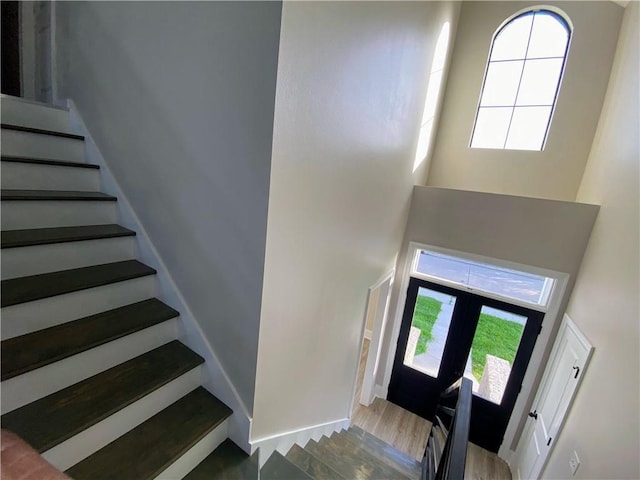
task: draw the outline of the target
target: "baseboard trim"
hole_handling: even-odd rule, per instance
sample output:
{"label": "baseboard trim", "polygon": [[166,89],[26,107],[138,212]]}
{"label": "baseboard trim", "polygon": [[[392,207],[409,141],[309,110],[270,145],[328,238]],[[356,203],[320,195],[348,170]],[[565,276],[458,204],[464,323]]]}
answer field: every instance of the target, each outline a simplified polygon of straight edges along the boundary
{"label": "baseboard trim", "polygon": [[205,358],[204,371],[208,372],[203,377],[203,386],[213,393],[222,401],[233,410],[234,414],[229,419],[229,438],[249,454],[250,447],[249,438],[250,433],[251,415],[210,344],[206,339],[201,328],[166,266],[119,184],[111,172],[97,145],[86,127],[81,114],[71,98],[67,102],[71,116],[71,125],[74,130],[83,134],[87,162],[99,165],[101,169],[102,184],[106,192],[118,198],[119,224],[125,227],[136,231],[136,240],[138,248],[138,259],[157,270],[156,276],[160,299],[180,312],[179,340]]}
{"label": "baseboard trim", "polygon": [[374,387],[373,394],[374,401],[376,397],[383,398],[381,399],[386,399],[387,395],[387,389],[385,388],[381,385],[376,384]]}
{"label": "baseboard trim", "polygon": [[338,432],[349,427],[350,423],[350,418],[344,418],[342,419],[284,432],[256,439],[250,441],[252,453],[259,449],[259,464],[261,468],[275,450],[284,455],[285,455],[294,443],[304,447],[309,440],[313,439],[317,441],[324,436],[329,436],[334,432]]}

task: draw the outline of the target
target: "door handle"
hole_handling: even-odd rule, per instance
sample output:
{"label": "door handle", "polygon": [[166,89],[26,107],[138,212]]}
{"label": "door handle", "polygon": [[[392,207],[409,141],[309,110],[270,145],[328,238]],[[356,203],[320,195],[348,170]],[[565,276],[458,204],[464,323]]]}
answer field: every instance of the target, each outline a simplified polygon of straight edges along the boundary
{"label": "door handle", "polygon": [[528,416],[535,419],[536,420],[537,420],[538,414],[537,415],[537,410],[532,411],[534,412],[529,412]]}

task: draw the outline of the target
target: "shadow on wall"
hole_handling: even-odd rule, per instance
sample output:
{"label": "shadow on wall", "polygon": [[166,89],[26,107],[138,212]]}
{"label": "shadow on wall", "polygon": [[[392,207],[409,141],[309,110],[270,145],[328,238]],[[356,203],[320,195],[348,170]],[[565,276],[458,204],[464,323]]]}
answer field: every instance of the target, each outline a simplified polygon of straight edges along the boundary
{"label": "shadow on wall", "polygon": [[434,57],[428,81],[428,88],[423,112],[413,168],[413,173],[417,170],[427,157],[432,145],[431,141],[435,127],[435,119],[437,107],[441,98],[442,82],[446,61],[446,56],[450,40],[450,26],[449,22],[445,22],[439,35],[434,53]]}
{"label": "shadow on wall", "polygon": [[[69,3],[57,5],[58,39],[63,95],[74,100],[117,180],[247,406],[252,410],[264,257],[274,104],[281,3],[203,3],[199,4]],[[242,351],[247,361],[236,362],[237,351]]]}

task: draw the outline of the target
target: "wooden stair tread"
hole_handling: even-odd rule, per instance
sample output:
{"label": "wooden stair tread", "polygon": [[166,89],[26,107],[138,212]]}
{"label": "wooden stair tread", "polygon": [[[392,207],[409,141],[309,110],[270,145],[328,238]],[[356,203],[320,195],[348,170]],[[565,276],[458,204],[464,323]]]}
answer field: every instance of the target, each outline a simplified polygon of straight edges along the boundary
{"label": "wooden stair tread", "polygon": [[386,463],[376,454],[372,454],[358,441],[354,442],[353,437],[346,431],[342,431],[338,433],[334,433],[331,437],[322,438],[320,444],[325,446],[332,445],[336,448],[350,452],[348,457],[370,465],[374,467],[373,478],[385,478],[403,480],[408,480],[408,477],[401,472]]}
{"label": "wooden stair tread", "polygon": [[42,134],[72,139],[79,140],[83,141],[85,137],[81,135],[74,134],[52,130],[29,127],[11,124],[6,123],[2,123],[1,128],[3,129],[19,131],[30,133]]}
{"label": "wooden stair tread", "polygon": [[0,193],[0,199],[6,201],[47,201],[51,200],[58,201],[117,201],[116,197],[101,192],[81,191],[35,190],[13,189],[2,189]]}
{"label": "wooden stair tread", "polygon": [[315,480],[348,480],[326,464],[298,445],[294,444],[285,457],[285,458],[305,472]]}
{"label": "wooden stair tread", "polygon": [[182,480],[226,480],[249,479],[258,479],[258,466],[257,459],[250,457],[231,440],[227,439],[221,444],[186,476]]}
{"label": "wooden stair tread", "polygon": [[5,380],[68,357],[157,324],[178,316],[178,312],[157,299],[153,298],[62,324],[17,337],[5,340],[0,343],[1,367],[1,381]]}
{"label": "wooden stair tread", "polygon": [[392,468],[396,470],[408,478],[418,480],[422,471],[422,465],[416,460],[410,457],[396,448],[364,431],[354,433],[350,429],[340,432],[340,436],[344,439],[353,443],[366,451]]}
{"label": "wooden stair tread", "polygon": [[100,165],[92,164],[75,162],[50,159],[43,159],[37,158],[1,155],[0,160],[4,162],[21,163],[44,165],[68,167],[74,167],[92,169],[100,169]]}
{"label": "wooden stair tread", "polygon": [[61,243],[119,237],[128,236],[135,236],[136,232],[116,224],[97,225],[44,228],[13,230],[2,231],[0,238],[0,244],[1,248],[9,248]]}
{"label": "wooden stair tread", "polygon": [[314,455],[346,478],[373,479],[381,479],[379,478],[405,480],[408,478],[396,470],[383,463],[360,447],[354,445],[350,442],[340,439],[340,435],[335,435],[330,438],[324,437],[318,442],[309,442],[305,448],[309,452]]}
{"label": "wooden stair tread", "polygon": [[105,285],[117,282],[155,274],[156,270],[135,260],[123,261],[29,276],[3,280],[1,284],[2,293],[1,306],[4,307],[31,301]]}
{"label": "wooden stair tread", "polygon": [[[44,452],[113,414],[199,365],[204,362],[203,358],[176,340],[50,395],[2,415],[0,421],[3,427],[16,433],[39,452]],[[171,441],[168,435],[166,441]]]}
{"label": "wooden stair tread", "polygon": [[260,471],[260,476],[261,480],[303,480],[312,478],[299,468],[290,462],[283,456],[278,451],[274,451]]}
{"label": "wooden stair tread", "polygon": [[410,478],[419,478],[421,473],[421,463],[415,459],[397,449],[380,439],[372,435],[356,426],[352,426],[346,431],[341,432],[347,439],[351,439],[355,442],[359,442],[360,446],[376,457],[385,460],[386,463],[405,475]]}
{"label": "wooden stair tread", "polygon": [[141,480],[154,478],[168,467],[183,454],[232,414],[232,410],[201,386],[191,392],[149,419],[64,472],[76,480],[131,479]]}

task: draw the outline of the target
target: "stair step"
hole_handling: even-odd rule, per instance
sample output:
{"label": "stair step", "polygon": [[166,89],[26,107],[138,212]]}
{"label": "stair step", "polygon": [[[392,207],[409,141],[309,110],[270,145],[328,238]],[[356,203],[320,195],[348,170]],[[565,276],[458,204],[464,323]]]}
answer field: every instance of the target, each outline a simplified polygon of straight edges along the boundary
{"label": "stair step", "polygon": [[274,451],[260,471],[260,480],[303,480],[312,478],[299,468],[290,462],[283,456],[278,451]]}
{"label": "stair step", "polygon": [[84,141],[84,136],[63,132],[45,129],[35,128],[5,123],[0,124],[2,129],[18,131],[30,133],[42,134],[47,135],[78,140]]}
{"label": "stair step", "polygon": [[63,133],[64,129],[57,129],[53,124],[54,130],[48,130],[47,124],[41,124],[42,129],[26,127],[22,128],[16,125],[15,128],[3,126],[2,131],[2,154],[13,157],[26,157],[85,163],[85,142],[71,134],[54,135],[57,133]]}
{"label": "stair step", "polygon": [[136,232],[116,224],[108,224],[104,225],[97,225],[66,227],[12,230],[2,231],[0,239],[0,247],[4,249],[9,248],[82,241],[128,236],[135,236]]}
{"label": "stair step", "polygon": [[421,463],[378,438],[364,431],[356,426],[352,426],[346,431],[341,432],[341,436],[364,449],[377,458],[406,476],[410,478],[416,479],[420,478],[421,472]]}
{"label": "stair step", "polygon": [[2,155],[0,159],[3,162],[21,163],[56,166],[69,167],[74,167],[90,169],[100,169],[100,166],[95,164],[82,163],[59,160],[51,159],[45,159],[26,157]]}
{"label": "stair step", "polygon": [[2,156],[1,167],[0,188],[16,190],[41,190],[97,192],[101,190],[100,182],[100,170],[93,168],[82,168],[85,164],[61,161],[57,162],[52,161],[42,162],[13,160],[11,156],[9,160]]}
{"label": "stair step", "polygon": [[1,120],[6,123],[66,132],[69,132],[70,116],[68,109],[54,105],[1,94],[0,101]]}
{"label": "stair step", "polygon": [[29,334],[2,341],[0,345],[1,363],[1,380],[3,381],[95,347],[176,317],[180,313],[159,300],[154,298],[42,330]]}
{"label": "stair step", "polygon": [[352,452],[353,458],[359,458],[375,467],[377,473],[374,474],[375,477],[383,476],[385,478],[392,478],[405,480],[411,478],[387,463],[381,452],[375,453],[370,453],[357,438],[354,442],[354,437],[345,430],[339,433],[335,433],[328,438],[322,438],[320,444],[333,445],[337,448]]}
{"label": "stair step", "polygon": [[229,480],[244,479],[249,480],[258,479],[258,466],[257,459],[249,456],[233,442],[229,439],[227,439],[190,472],[183,480]]}
{"label": "stair step", "polygon": [[117,201],[116,197],[100,192],[76,191],[46,190],[25,190],[3,189],[0,194],[0,199],[4,201],[46,201],[50,200],[61,201]]}
{"label": "stair step", "polygon": [[[55,446],[131,404],[203,363],[204,359],[176,340],[62,390],[3,415],[0,419],[3,427],[16,433],[39,452],[43,452]],[[170,442],[172,437],[168,434],[165,441]]]}
{"label": "stair step", "polygon": [[219,425],[232,414],[232,410],[202,387],[199,387],[127,433],[64,472],[76,480],[124,479],[129,478],[139,480],[154,478],[163,471],[207,434]]}
{"label": "stair step", "polygon": [[59,200],[50,201],[2,201],[2,214],[0,221],[2,231],[11,230],[48,228],[118,223],[117,202],[113,201],[77,200],[73,201]]}
{"label": "stair step", "polygon": [[2,293],[1,306],[4,307],[63,294],[69,293],[131,279],[155,274],[156,270],[135,260],[124,261],[36,275],[5,280],[1,282]]}
{"label": "stair step", "polygon": [[24,248],[10,248],[2,249],[2,267],[0,271],[0,280],[9,279],[67,270],[135,259],[137,255],[135,236],[124,236],[90,239],[83,241],[74,241],[25,246]]}
{"label": "stair step", "polygon": [[346,478],[375,479],[391,479],[406,480],[407,478],[396,470],[386,465],[360,447],[354,445],[350,442],[341,440],[339,435],[336,435],[331,438],[323,437],[319,442],[309,441],[305,448],[308,452],[320,459],[329,466]]}
{"label": "stair step", "polygon": [[326,464],[298,445],[294,444],[285,457],[289,461],[304,471],[315,480],[349,480],[342,476]]}

